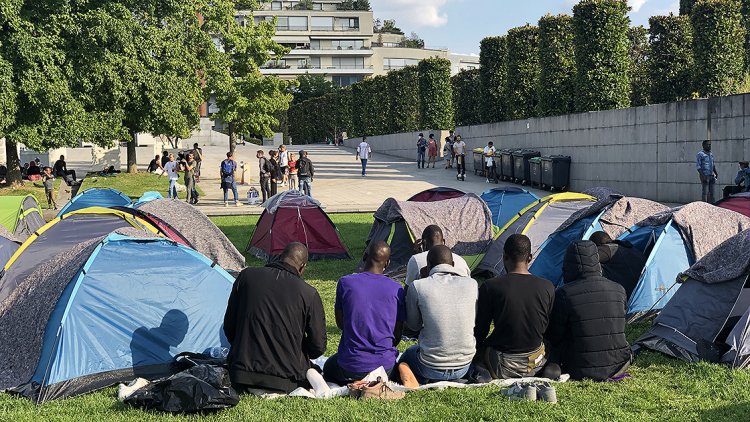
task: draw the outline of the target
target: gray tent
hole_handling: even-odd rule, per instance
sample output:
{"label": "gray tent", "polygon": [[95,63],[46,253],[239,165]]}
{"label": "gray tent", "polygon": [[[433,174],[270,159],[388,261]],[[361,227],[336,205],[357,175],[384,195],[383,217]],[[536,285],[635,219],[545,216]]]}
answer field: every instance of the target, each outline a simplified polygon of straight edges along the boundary
{"label": "gray tent", "polygon": [[746,368],[750,362],[750,230],[746,230],[724,242],[706,255],[678,278],[682,285],[655,320],[653,325],[637,342],[633,349],[647,348],[689,361],[721,361],[738,368]]}
{"label": "gray tent", "polygon": [[388,271],[397,271],[407,264],[413,253],[414,241],[419,238],[426,227],[435,224],[442,229],[446,243],[456,254],[467,256],[482,254],[491,242],[493,233],[491,212],[485,203],[476,194],[466,194],[465,196],[434,202],[418,202],[398,201],[392,198],[387,199],[374,214],[375,221],[368,236],[367,243],[374,240],[385,240],[391,245],[391,264]]}

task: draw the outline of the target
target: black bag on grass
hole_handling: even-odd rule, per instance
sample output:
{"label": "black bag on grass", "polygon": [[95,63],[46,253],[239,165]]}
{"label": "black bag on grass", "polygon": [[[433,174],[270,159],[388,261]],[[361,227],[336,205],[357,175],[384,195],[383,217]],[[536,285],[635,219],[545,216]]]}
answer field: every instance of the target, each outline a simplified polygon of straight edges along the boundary
{"label": "black bag on grass", "polygon": [[235,407],[240,400],[236,391],[231,388],[231,384],[227,370],[221,367],[201,364],[188,369],[166,378],[155,381],[136,391],[125,400],[126,404],[136,407],[176,413],[190,413]]}

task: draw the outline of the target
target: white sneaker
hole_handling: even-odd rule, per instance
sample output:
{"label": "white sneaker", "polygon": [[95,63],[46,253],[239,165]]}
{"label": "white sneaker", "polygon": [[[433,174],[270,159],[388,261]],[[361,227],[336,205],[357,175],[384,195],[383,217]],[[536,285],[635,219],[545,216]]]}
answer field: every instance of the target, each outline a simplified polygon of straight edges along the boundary
{"label": "white sneaker", "polygon": [[118,401],[122,402],[132,395],[136,391],[146,386],[151,382],[143,378],[136,378],[136,379],[127,384],[119,384],[118,393]]}
{"label": "white sneaker", "polygon": [[224,207],[228,207],[228,202],[225,201],[224,203]]}

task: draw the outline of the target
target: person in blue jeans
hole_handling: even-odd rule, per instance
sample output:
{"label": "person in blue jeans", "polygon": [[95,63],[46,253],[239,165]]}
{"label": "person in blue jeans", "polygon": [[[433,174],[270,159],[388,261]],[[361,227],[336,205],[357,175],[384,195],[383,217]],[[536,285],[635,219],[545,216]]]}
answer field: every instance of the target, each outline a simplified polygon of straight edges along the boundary
{"label": "person in blue jeans", "polygon": [[302,149],[299,153],[300,157],[297,164],[298,170],[298,176],[299,190],[308,196],[311,196],[311,186],[314,175],[314,167],[311,161],[308,157],[308,153]]}
{"label": "person in blue jeans", "polygon": [[366,176],[366,170],[368,159],[370,158],[372,151],[370,146],[367,142],[365,137],[363,137],[361,142],[358,147],[356,153],[356,159],[361,160],[362,170],[361,174],[363,177]]}
{"label": "person in blue jeans", "polygon": [[415,280],[406,292],[406,326],[410,331],[419,332],[417,345],[411,347],[404,352],[399,360],[398,371],[403,385],[409,388],[416,388],[419,384],[460,379],[467,374],[475,353],[476,345],[474,331],[478,293],[478,283],[454,267],[453,255],[450,249],[444,245],[432,246],[427,255],[427,266],[422,271],[428,277]]}
{"label": "person in blue jeans", "polygon": [[234,155],[231,151],[226,154],[227,158],[220,164],[221,186],[224,196],[224,206],[228,207],[228,191],[231,189],[233,193],[235,206],[241,206],[241,202],[238,201],[238,193],[235,178],[235,173],[238,165],[234,159]]}
{"label": "person in blue jeans", "polygon": [[715,189],[715,183],[718,177],[715,166],[714,156],[711,151],[711,141],[707,140],[702,142],[703,150],[699,151],[696,157],[696,166],[702,186],[702,202],[714,203],[715,199],[714,191]]}
{"label": "person in blue jeans", "polygon": [[417,162],[418,168],[425,168],[425,155],[427,150],[428,142],[424,137],[423,133],[419,133],[419,138],[417,142]]}

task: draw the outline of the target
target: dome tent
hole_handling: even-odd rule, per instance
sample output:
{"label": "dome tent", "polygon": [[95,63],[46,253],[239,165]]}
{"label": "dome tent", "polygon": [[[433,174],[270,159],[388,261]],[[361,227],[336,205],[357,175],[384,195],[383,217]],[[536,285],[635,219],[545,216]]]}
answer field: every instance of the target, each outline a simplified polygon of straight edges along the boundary
{"label": "dome tent", "polygon": [[[233,281],[229,274],[195,251],[164,238],[152,238],[148,234],[128,231],[85,242],[70,248],[44,264],[23,282],[10,298],[0,304],[0,332],[6,333],[0,345],[0,389],[10,389],[39,403],[89,392],[138,377],[151,379],[171,374],[173,357],[182,351],[203,352],[212,347],[227,344],[222,333],[223,316]],[[191,277],[175,277],[175,265]],[[164,266],[165,255],[173,265]]]}
{"label": "dome tent", "polygon": [[486,191],[482,193],[481,198],[488,206],[492,214],[493,224],[498,227],[502,227],[516,215],[532,203],[539,200],[537,196],[527,190],[518,187],[510,186],[501,186]]}
{"label": "dome tent", "polygon": [[58,212],[57,216],[59,217],[74,211],[95,206],[100,207],[108,208],[120,206],[130,206],[132,203],[131,199],[123,193],[115,189],[109,188],[91,188],[79,193],[68,201],[64,207]]}
{"label": "dome tent", "polygon": [[0,197],[0,224],[4,227],[19,240],[23,241],[38,229],[46,224],[38,203],[35,197],[31,195],[25,196],[8,196]]}
{"label": "dome tent", "polygon": [[321,208],[318,201],[295,190],[290,190],[278,194],[267,200],[266,207],[256,225],[248,245],[247,251],[266,261],[272,261],[278,257],[290,242],[300,242],[307,246],[310,260],[331,259],[349,259],[350,255],[341,238],[335,225]]}
{"label": "dome tent", "polygon": [[718,201],[715,204],[716,206],[734,211],[744,215],[750,218],[750,192],[746,192],[733,195]]}
{"label": "dome tent", "polygon": [[464,196],[466,193],[457,189],[446,187],[436,187],[421,192],[414,195],[406,201],[417,202],[431,202],[460,197]]}

